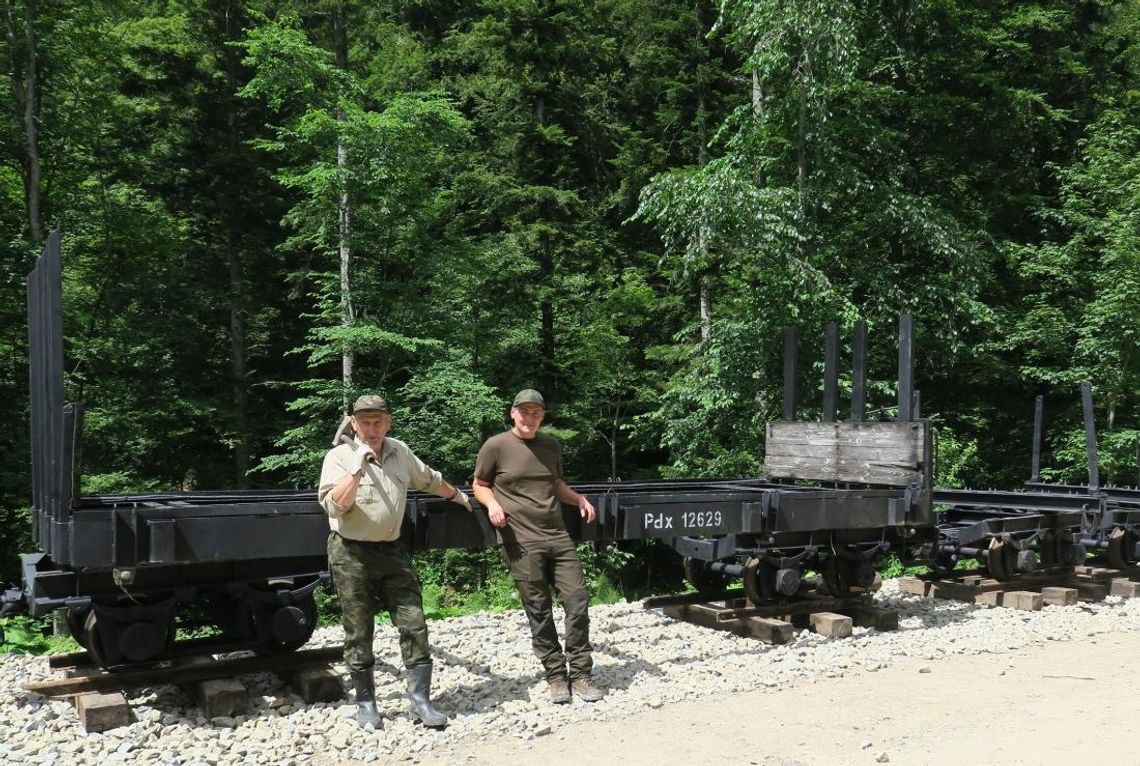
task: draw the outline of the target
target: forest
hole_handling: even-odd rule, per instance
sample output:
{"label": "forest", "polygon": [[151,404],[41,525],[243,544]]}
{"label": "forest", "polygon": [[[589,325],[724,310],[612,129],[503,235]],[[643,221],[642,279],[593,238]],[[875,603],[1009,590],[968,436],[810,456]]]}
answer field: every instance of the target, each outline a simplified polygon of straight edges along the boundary
{"label": "forest", "polygon": [[[939,485],[1015,487],[1028,478],[1034,396],[1046,397],[1046,478],[1081,481],[1085,465],[1078,385],[1089,380],[1095,395],[1102,481],[1137,485],[1140,456],[1140,4],[1126,0],[387,0],[99,0],[0,0],[7,85],[0,93],[0,424],[0,580],[14,579],[17,552],[29,549],[30,480],[25,279],[49,231],[60,229],[63,239],[67,399],[86,403],[83,492],[310,487],[347,400],[379,390],[394,406],[394,434],[454,481],[468,483],[481,440],[503,428],[513,391],[532,386],[546,394],[549,430],[563,440],[570,480],[759,475],[766,423],[781,416],[783,327],[800,326],[805,379],[820,379],[824,325],[835,321],[846,339],[859,319],[869,324],[871,418],[893,417],[898,313],[916,317],[916,387],[937,430]],[[801,388],[800,417],[819,416],[820,389]]]}

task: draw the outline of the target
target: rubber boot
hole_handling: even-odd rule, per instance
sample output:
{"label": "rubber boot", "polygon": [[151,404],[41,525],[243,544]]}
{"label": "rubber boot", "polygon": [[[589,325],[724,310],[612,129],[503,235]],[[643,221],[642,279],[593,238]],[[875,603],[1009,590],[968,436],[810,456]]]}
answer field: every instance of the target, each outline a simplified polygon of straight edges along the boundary
{"label": "rubber boot", "polygon": [[407,668],[408,697],[411,704],[411,713],[414,718],[420,720],[425,726],[437,728],[445,727],[448,721],[447,717],[434,708],[430,700],[433,665],[429,664],[422,664]]}
{"label": "rubber boot", "polygon": [[362,728],[370,725],[376,730],[383,729],[383,723],[376,706],[375,697],[375,689],[373,671],[370,669],[362,671],[351,671],[351,676],[356,694],[357,716],[357,721]]}

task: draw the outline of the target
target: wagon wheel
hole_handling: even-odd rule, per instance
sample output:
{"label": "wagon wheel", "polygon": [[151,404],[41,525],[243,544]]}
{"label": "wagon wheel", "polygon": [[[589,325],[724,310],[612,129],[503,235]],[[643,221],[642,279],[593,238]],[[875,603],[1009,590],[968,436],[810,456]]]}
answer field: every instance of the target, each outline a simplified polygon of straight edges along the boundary
{"label": "wagon wheel", "polygon": [[752,604],[757,605],[769,599],[771,594],[775,592],[774,570],[763,565],[760,559],[756,557],[750,557],[743,567],[742,582],[746,597]]}
{"label": "wagon wheel", "polygon": [[708,562],[690,557],[685,557],[683,561],[683,569],[686,580],[702,595],[714,595],[723,591],[727,583],[727,576],[709,571]]}
{"label": "wagon wheel", "polygon": [[269,606],[255,606],[254,613],[255,626],[259,641],[253,651],[257,654],[268,654],[290,652],[299,648],[307,642],[315,629],[318,617],[314,595],[310,593],[292,604]]}
{"label": "wagon wheel", "polygon": [[74,636],[84,646],[95,665],[106,669],[112,663],[108,662],[109,652],[104,648],[103,640],[107,631],[100,629],[99,621],[95,611],[92,609],[87,612],[81,631]]}
{"label": "wagon wheel", "polygon": [[953,572],[958,562],[958,558],[956,554],[939,552],[935,557],[933,563],[933,568],[936,575],[941,578],[950,576]]}
{"label": "wagon wheel", "polygon": [[1039,542],[1039,547],[1041,555],[1041,567],[1047,569],[1059,566],[1063,563],[1063,558],[1061,550],[1062,540],[1062,536],[1051,530],[1042,533]]}
{"label": "wagon wheel", "polygon": [[824,565],[821,574],[822,580],[829,594],[838,597],[845,597],[850,595],[850,588],[854,581],[854,575],[851,562],[840,556],[831,556]]}
{"label": "wagon wheel", "polygon": [[64,613],[64,619],[69,634],[76,642],[81,643],[85,624],[88,615],[90,611],[90,607],[84,608],[67,608]]}
{"label": "wagon wheel", "polygon": [[1114,568],[1123,569],[1131,568],[1136,565],[1135,547],[1137,538],[1136,532],[1117,526],[1110,534],[1108,543],[1107,556],[1108,563]]}
{"label": "wagon wheel", "polygon": [[157,661],[172,646],[175,639],[175,621],[172,613],[159,623],[159,619],[141,619],[117,625],[110,617],[99,618],[94,608],[87,613],[79,639],[96,665],[107,669],[127,662],[137,667],[139,663]]}
{"label": "wagon wheel", "polygon": [[995,579],[1003,581],[1012,579],[1016,575],[1017,559],[1017,550],[1010,542],[992,538],[987,552],[986,565],[989,574]]}

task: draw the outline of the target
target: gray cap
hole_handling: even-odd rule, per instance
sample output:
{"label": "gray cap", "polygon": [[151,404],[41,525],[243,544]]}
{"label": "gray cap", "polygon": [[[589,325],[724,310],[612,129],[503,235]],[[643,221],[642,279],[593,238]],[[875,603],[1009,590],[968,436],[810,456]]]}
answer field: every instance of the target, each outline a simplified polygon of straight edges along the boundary
{"label": "gray cap", "polygon": [[388,412],[388,407],[385,400],[378,395],[372,394],[367,394],[358,398],[353,405],[352,410],[353,414],[363,411],[371,411]]}
{"label": "gray cap", "polygon": [[541,394],[536,389],[524,389],[516,395],[512,403],[512,407],[528,403],[537,405],[545,410],[545,403]]}

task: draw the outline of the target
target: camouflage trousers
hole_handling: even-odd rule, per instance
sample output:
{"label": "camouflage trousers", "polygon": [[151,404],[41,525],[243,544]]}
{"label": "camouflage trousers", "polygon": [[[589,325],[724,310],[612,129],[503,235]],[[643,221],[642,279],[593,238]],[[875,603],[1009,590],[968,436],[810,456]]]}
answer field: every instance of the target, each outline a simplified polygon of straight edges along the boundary
{"label": "camouflage trousers", "polygon": [[[507,544],[503,546],[503,555],[520,595],[531,629],[533,651],[543,665],[547,680],[567,677],[567,665],[570,678],[588,677],[592,669],[592,647],[589,641],[588,593],[579,559],[573,541],[565,533],[553,540]],[[552,608],[552,585],[565,611],[564,628],[565,651],[559,641]]]}
{"label": "camouflage trousers", "polygon": [[427,626],[422,606],[420,581],[404,544],[400,540],[389,542],[370,542],[347,539],[334,532],[329,535],[327,546],[329,565],[340,604],[345,635],[344,660],[349,672],[372,669],[375,662],[373,650],[374,618],[378,608],[386,608],[398,631],[401,654],[405,667],[431,663]]}

